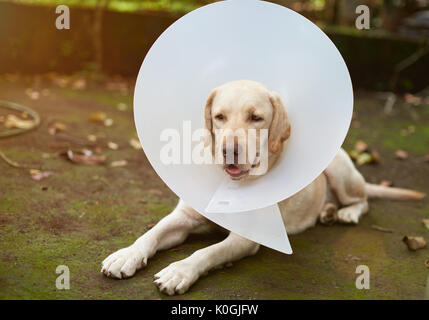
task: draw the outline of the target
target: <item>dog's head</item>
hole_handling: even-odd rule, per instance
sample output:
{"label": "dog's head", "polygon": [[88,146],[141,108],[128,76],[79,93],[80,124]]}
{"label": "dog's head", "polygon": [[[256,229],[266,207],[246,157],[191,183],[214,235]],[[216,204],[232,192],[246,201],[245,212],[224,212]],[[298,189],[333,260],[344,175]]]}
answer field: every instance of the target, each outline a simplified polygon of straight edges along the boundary
{"label": "dog's head", "polygon": [[[212,152],[222,165],[226,173],[234,180],[240,180],[252,176],[257,176],[265,173],[273,164],[282,150],[283,142],[290,136],[290,126],[285,108],[278,94],[267,89],[264,85],[253,81],[241,80],[227,83],[213,90],[207,100],[205,108],[205,126],[210,134],[206,139],[206,146],[212,144]],[[268,166],[261,172],[261,160],[264,156],[268,161]]]}

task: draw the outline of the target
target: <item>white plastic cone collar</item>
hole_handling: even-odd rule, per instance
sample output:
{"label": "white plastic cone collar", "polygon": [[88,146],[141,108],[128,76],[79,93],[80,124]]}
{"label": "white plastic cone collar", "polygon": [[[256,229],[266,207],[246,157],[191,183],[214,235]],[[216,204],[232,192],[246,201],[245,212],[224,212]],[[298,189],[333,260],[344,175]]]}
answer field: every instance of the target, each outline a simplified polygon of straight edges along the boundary
{"label": "white plastic cone collar", "polygon": [[[137,79],[134,100],[135,121],[139,137],[146,155],[156,171],[166,184],[182,199],[200,213],[227,229],[259,243],[286,253],[292,253],[279,213],[277,203],[294,194],[313,181],[328,165],[340,148],[349,128],[353,106],[353,94],[351,80],[346,66],[340,54],[332,42],[316,25],[297,13],[284,7],[263,1],[249,0],[229,0],[208,5],[191,12],[174,23],[157,39],[144,60]],[[292,131],[279,163],[265,175],[251,182],[231,188],[225,180],[225,175],[217,165],[187,163],[190,151],[201,142],[195,141],[190,144],[183,139],[187,130],[195,130],[204,127],[204,105],[212,89],[230,81],[244,79],[258,81],[280,94],[286,108]],[[159,139],[164,129],[173,129],[180,133],[180,164],[164,164],[159,155],[166,142]],[[191,128],[184,127],[184,121],[190,121]],[[227,196],[227,202],[218,203]]]}

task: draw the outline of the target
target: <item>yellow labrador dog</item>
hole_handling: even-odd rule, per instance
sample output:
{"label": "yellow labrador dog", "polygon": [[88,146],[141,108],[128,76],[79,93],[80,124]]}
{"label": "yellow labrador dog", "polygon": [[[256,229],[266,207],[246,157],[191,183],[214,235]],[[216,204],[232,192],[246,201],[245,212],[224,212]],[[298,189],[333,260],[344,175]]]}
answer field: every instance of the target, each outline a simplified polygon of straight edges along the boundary
{"label": "yellow labrador dog", "polygon": [[[421,199],[425,195],[416,191],[367,184],[344,150],[340,150],[328,167],[309,185],[293,196],[279,203],[285,225],[289,234],[299,233],[315,225],[319,219],[322,223],[338,222],[347,223],[358,223],[360,217],[368,211],[368,197],[381,197],[393,199]],[[293,130],[288,121],[286,110],[279,95],[259,83],[251,81],[235,81],[222,85],[212,91],[205,106],[205,121],[206,127],[215,141],[223,144],[224,158],[228,147],[225,143],[225,136],[217,137],[218,132],[226,132],[218,129],[268,130],[268,170],[274,165],[280,154],[284,144]],[[215,225],[180,200],[177,207],[155,226],[129,246],[110,255],[102,263],[101,272],[110,277],[121,279],[133,276],[137,270],[147,265],[147,261],[158,251],[171,248],[184,242],[189,234],[213,229]],[[171,295],[185,293],[198,278],[212,269],[256,253],[260,245],[233,233],[229,233],[224,241],[197,251],[187,258],[173,263],[155,275],[155,283],[161,292]],[[228,164],[224,160],[223,169],[234,180],[253,178],[252,170],[256,170],[259,164],[250,162]],[[233,152],[236,156],[242,148],[239,141],[234,141]]]}

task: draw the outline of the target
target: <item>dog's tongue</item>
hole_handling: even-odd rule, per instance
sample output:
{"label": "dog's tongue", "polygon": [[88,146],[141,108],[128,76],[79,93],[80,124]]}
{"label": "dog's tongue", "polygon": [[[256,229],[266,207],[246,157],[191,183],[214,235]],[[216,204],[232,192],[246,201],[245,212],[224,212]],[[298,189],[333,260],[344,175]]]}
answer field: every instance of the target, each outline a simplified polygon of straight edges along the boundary
{"label": "dog's tongue", "polygon": [[235,175],[237,175],[241,173],[241,169],[236,166],[231,164],[226,167],[226,171],[230,174]]}

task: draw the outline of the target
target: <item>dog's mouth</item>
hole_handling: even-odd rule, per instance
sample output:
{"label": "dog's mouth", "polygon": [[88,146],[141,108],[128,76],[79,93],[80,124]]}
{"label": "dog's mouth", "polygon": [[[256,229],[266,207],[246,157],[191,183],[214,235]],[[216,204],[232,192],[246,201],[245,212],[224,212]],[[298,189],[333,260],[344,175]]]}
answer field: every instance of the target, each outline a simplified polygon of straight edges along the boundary
{"label": "dog's mouth", "polygon": [[233,164],[228,164],[230,165],[226,165],[224,169],[230,176],[233,180],[238,180],[243,178],[248,175],[249,171],[250,170],[244,170]]}

